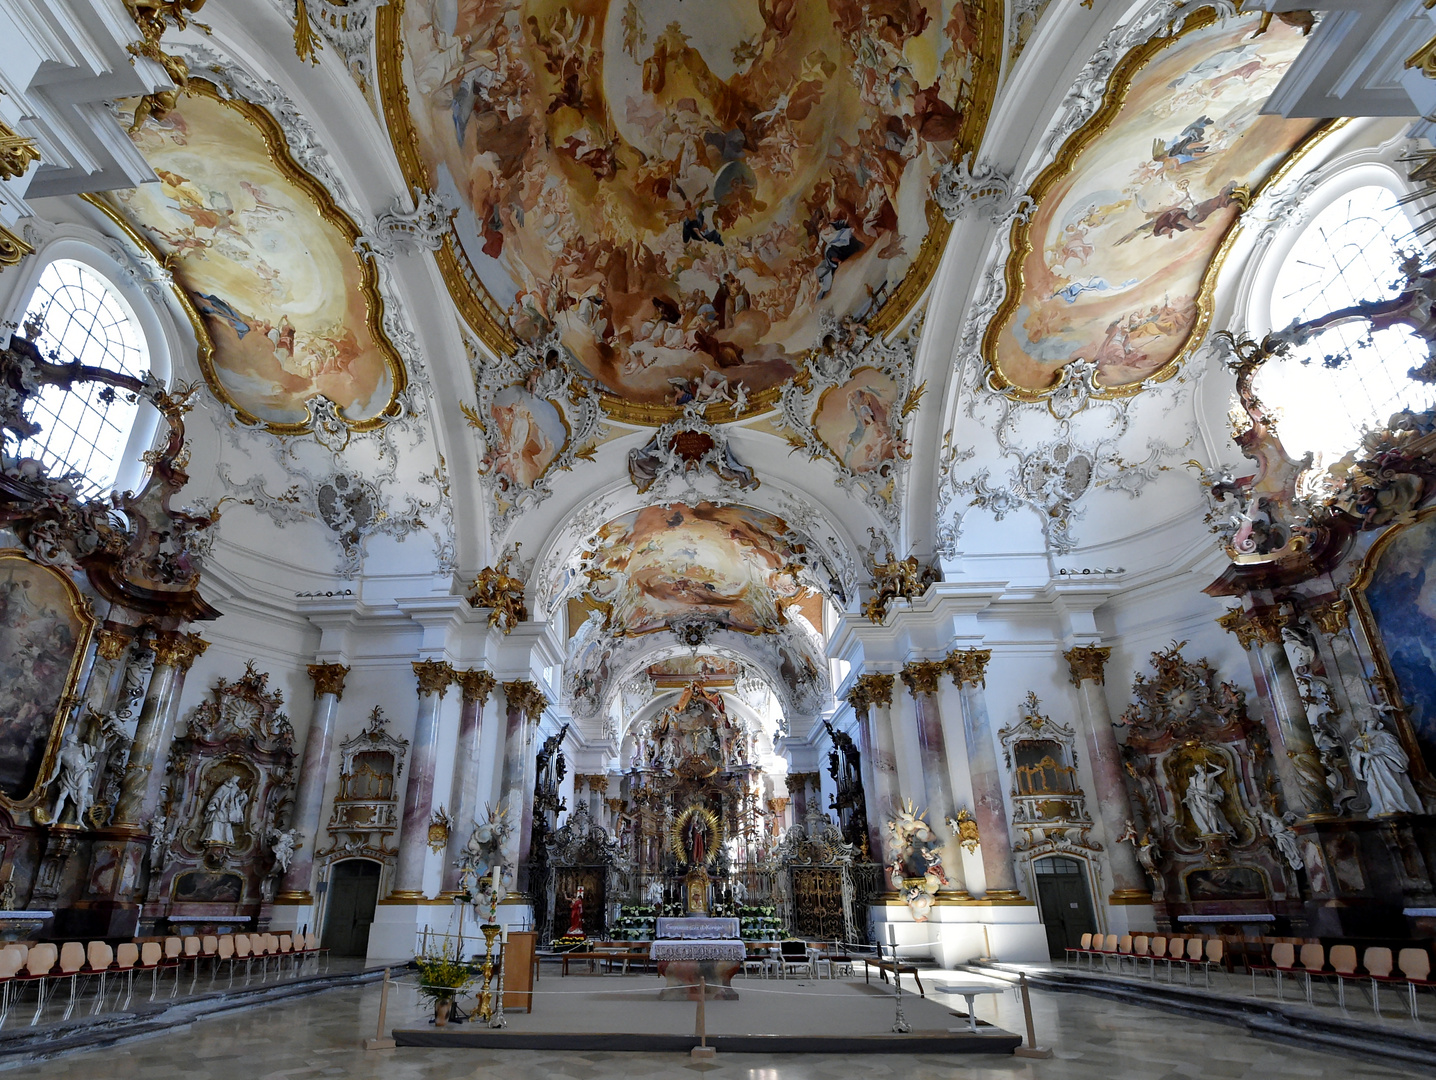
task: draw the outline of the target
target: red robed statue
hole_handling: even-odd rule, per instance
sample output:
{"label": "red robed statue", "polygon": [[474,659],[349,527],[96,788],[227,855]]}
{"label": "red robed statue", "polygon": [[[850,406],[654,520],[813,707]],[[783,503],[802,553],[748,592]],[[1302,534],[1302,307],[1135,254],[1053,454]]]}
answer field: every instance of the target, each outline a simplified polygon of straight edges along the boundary
{"label": "red robed statue", "polygon": [[570,925],[567,932],[567,936],[583,937],[583,910],[584,886],[579,886],[570,903]]}

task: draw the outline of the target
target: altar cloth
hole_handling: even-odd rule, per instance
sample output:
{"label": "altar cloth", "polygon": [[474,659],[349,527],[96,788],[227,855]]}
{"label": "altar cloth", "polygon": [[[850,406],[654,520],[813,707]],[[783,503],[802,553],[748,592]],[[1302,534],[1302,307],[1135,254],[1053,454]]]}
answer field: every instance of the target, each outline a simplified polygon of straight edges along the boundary
{"label": "altar cloth", "polygon": [[650,947],[650,957],[656,961],[705,960],[731,961],[741,963],[745,958],[745,944],[740,940],[654,940]]}
{"label": "altar cloth", "polygon": [[737,939],[739,935],[739,923],[737,918],[701,917],[659,917],[656,921],[656,937],[667,939],[704,940]]}

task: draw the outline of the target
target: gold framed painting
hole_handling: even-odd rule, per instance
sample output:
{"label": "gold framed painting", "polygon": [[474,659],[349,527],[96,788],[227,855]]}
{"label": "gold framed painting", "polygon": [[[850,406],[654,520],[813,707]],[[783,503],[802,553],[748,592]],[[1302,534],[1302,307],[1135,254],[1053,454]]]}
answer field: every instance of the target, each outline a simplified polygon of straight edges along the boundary
{"label": "gold framed painting", "polygon": [[96,622],[89,602],[65,573],[30,560],[19,548],[0,550],[0,804],[11,810],[28,810],[40,800],[59,748],[64,729],[77,704],[76,689]]}
{"label": "gold framed painting", "polygon": [[1380,676],[1393,700],[1406,710],[1400,722],[1392,724],[1412,759],[1412,775],[1429,774],[1436,759],[1436,506],[1423,511],[1410,522],[1387,529],[1370,547],[1347,590]]}

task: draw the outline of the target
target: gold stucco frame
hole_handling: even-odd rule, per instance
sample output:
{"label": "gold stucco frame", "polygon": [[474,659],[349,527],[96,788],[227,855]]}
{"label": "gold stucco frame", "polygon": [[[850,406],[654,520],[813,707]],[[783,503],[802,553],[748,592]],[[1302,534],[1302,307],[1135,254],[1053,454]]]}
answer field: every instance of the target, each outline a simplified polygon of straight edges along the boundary
{"label": "gold stucco frame", "polygon": [[[385,122],[408,187],[432,193],[434,184],[422,159],[403,72],[405,60],[401,29],[405,0],[392,0],[375,11],[376,84]],[[1001,0],[968,0],[978,8],[979,35],[969,108],[964,111],[952,155],[954,161],[977,149],[984,135],[995,97],[1002,62],[1006,9]],[[435,256],[447,289],[466,322],[489,348],[502,357],[511,354],[520,345],[506,326],[506,314],[494,304],[460,246],[451,223]],[[944,252],[952,225],[930,197],[926,207],[928,230],[919,251],[901,282],[867,323],[869,331],[880,338],[901,324],[926,292]],[[660,426],[682,414],[681,408],[668,405],[630,402],[600,387],[598,391],[603,409],[613,420],[644,426]],[[774,409],[785,384],[779,384],[753,396],[741,418],[729,404],[710,411],[709,420],[724,422],[757,416]]]}
{"label": "gold stucco frame", "polygon": [[58,706],[50,721],[51,727],[34,785],[23,798],[13,798],[0,791],[0,805],[11,812],[31,810],[37,806],[44,794],[47,778],[51,777],[64,732],[79,703],[77,689],[97,622],[90,602],[66,573],[31,559],[21,548],[0,548],[0,567],[6,562],[20,562],[40,573],[51,575],[62,583],[73,614],[80,622],[80,632],[77,637]]}
{"label": "gold stucco frame", "polygon": [[[1214,9],[1207,7],[1191,15],[1176,34],[1160,34],[1133,48],[1122,58],[1109,77],[1101,106],[1081,127],[1068,136],[1052,162],[1037,177],[1028,190],[1037,205],[1072,171],[1083,152],[1109,130],[1124,103],[1135,78],[1157,55],[1189,34],[1210,27],[1218,20]],[[1033,248],[1030,223],[1018,217],[1011,226],[1004,279],[1006,294],[982,336],[982,355],[991,386],[1021,400],[1037,401],[1050,396],[1060,380],[1061,367],[1054,372],[1053,382],[1046,388],[1032,389],[1011,381],[1003,372],[997,358],[998,339],[1016,313],[1025,283],[1023,264]],[[1161,368],[1137,382],[1103,388],[1094,397],[1110,400],[1135,396],[1147,382],[1164,382],[1172,378],[1205,338],[1212,317],[1212,296],[1224,264],[1241,232],[1244,209],[1227,229],[1205,269],[1195,297],[1196,316],[1185,343]],[[1249,195],[1250,201],[1283,180],[1318,142],[1348,122],[1345,118],[1321,123],[1306,135]]]}
{"label": "gold stucco frame", "polygon": [[[214,363],[214,346],[202,316],[196,310],[179,276],[141,226],[135,225],[110,199],[85,194],[81,197],[97,208],[159,264],[171,270],[172,290],[190,322],[197,341],[196,359],[211,393],[232,410],[242,424],[262,427],[277,435],[301,435],[311,430],[313,418],[306,408],[305,420],[291,423],[268,421],[248,411],[231,396],[219,378]],[[351,250],[362,235],[353,220],[338,206],[328,189],[293,158],[284,132],[267,110],[251,102],[223,95],[214,83],[192,76],[187,92],[216,101],[237,111],[260,133],[273,166],[312,201],[321,218],[338,230]],[[384,359],[391,378],[390,400],[377,414],[364,420],[349,420],[336,408],[336,416],[352,430],[360,432],[378,429],[401,414],[399,396],[408,386],[408,373],[400,355],[383,328],[384,302],[379,290],[378,272],[373,260],[353,253],[360,270],[360,289],[365,301],[367,330]]]}

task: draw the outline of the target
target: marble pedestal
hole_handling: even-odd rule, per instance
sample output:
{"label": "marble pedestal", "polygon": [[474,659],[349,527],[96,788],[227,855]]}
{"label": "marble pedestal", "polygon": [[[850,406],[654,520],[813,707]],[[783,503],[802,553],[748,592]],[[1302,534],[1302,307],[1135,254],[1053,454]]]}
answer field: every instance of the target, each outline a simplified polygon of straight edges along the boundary
{"label": "marble pedestal", "polygon": [[734,975],[742,969],[742,962],[729,960],[671,960],[658,962],[658,973],[666,978],[667,985],[659,993],[659,1000],[698,1000],[700,993],[697,984],[700,977],[706,981],[706,1000],[738,1000],[740,994],[730,985]]}

